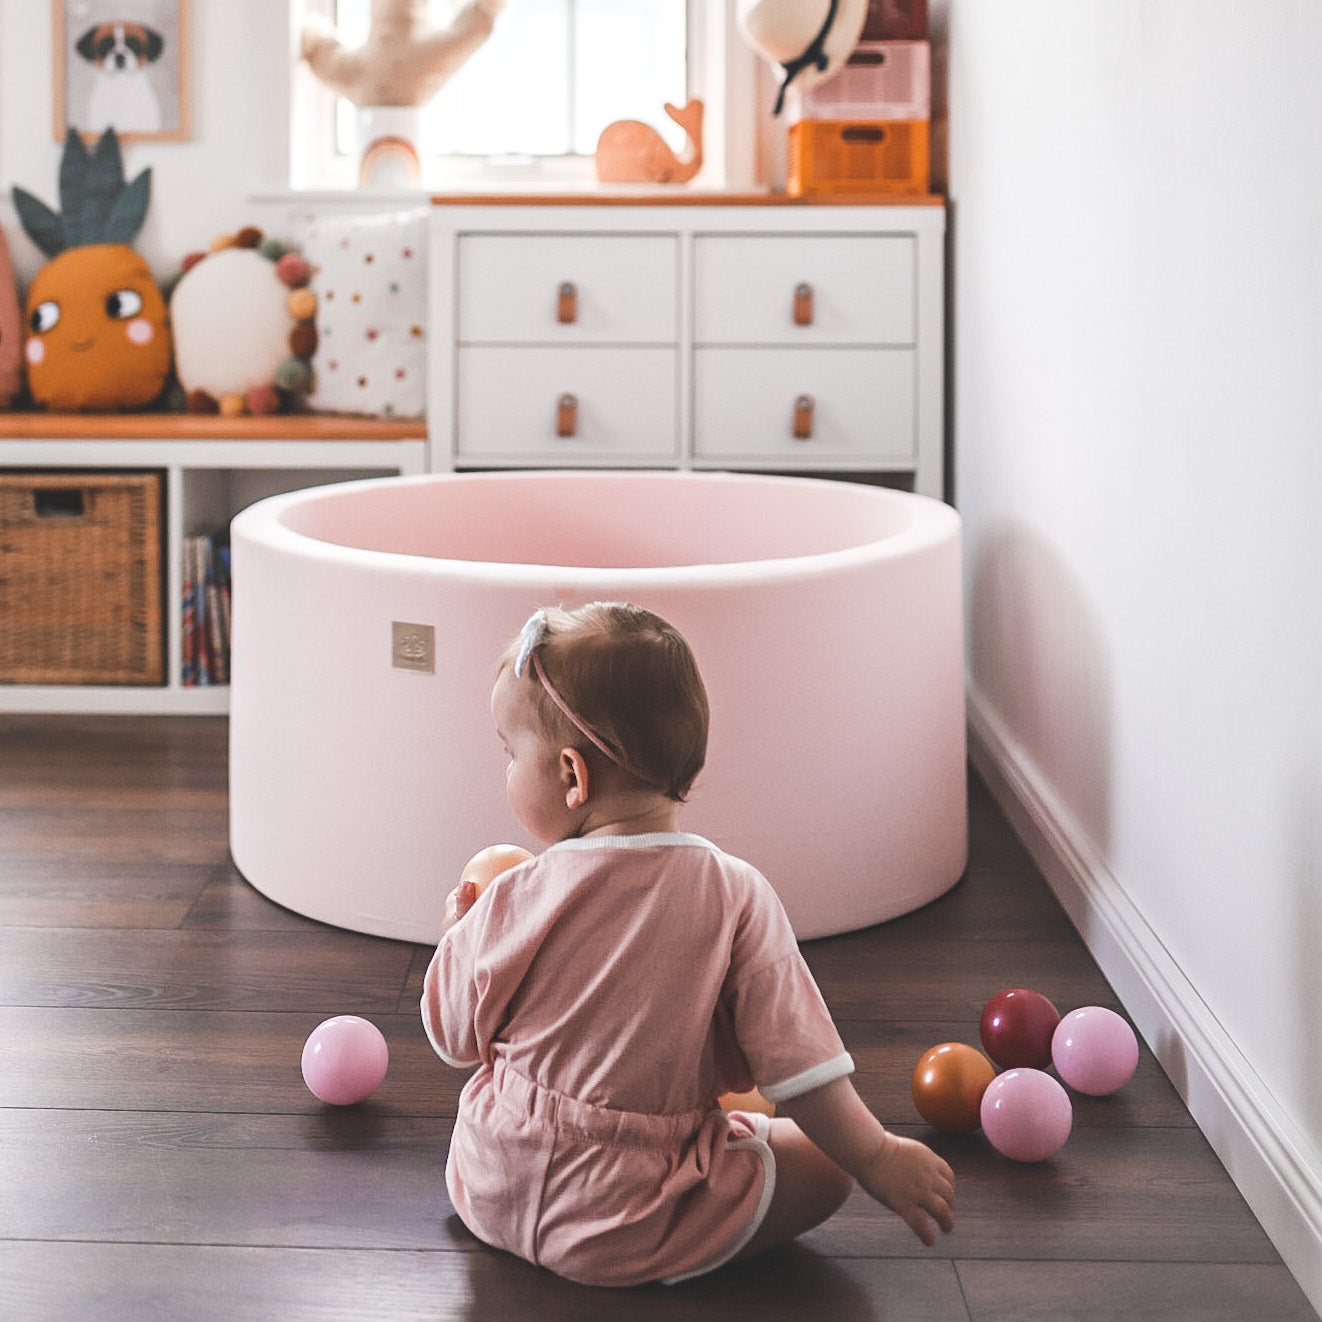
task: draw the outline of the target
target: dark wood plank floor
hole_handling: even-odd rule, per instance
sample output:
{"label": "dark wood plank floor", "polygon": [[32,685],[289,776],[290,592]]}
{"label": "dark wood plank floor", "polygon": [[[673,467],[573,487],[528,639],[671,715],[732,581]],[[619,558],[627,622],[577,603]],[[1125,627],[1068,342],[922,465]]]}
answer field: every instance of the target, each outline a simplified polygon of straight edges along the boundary
{"label": "dark wood plank floor", "polygon": [[[330,929],[282,911],[249,889],[229,863],[226,833],[226,722],[217,720],[0,716],[0,1316],[31,1322],[480,1319],[484,1322],[598,1318],[973,1322],[1159,1317],[1169,1322],[1278,1322],[1316,1317],[1147,1051],[1134,1081],[1114,1099],[1076,1099],[1075,1133],[1053,1162],[1020,1167],[996,1155],[981,1139],[934,1136],[913,1111],[907,1080],[920,1053],[941,1040],[976,1040],[984,1000],[1005,985],[1036,986],[1062,1007],[1117,1003],[986,792],[972,785],[972,865],[959,887],[927,909],[878,928],[808,944],[805,950],[859,1065],[859,1089],[888,1126],[932,1141],[957,1168],[957,1233],[928,1252],[892,1217],[860,1196],[800,1244],[681,1287],[604,1293],[576,1287],[477,1244],[451,1214],[441,1173],[460,1080],[430,1053],[415,1010],[427,950]],[[391,1043],[391,1072],[371,1102],[341,1111],[319,1105],[303,1087],[298,1066],[303,1038],[324,1016],[351,1011],[372,1017]]]}

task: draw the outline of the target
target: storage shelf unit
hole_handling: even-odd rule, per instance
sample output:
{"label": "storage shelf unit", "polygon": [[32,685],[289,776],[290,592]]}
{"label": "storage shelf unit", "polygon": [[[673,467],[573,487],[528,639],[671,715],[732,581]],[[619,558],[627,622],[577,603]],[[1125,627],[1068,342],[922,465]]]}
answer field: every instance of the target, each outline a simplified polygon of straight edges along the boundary
{"label": "storage shelf unit", "polygon": [[162,714],[219,714],[229,710],[227,686],[185,687],[179,683],[181,640],[182,538],[223,528],[238,510],[265,496],[326,482],[426,471],[426,444],[420,424],[375,424],[367,420],[282,418],[277,420],[155,417],[64,417],[0,413],[0,470],[156,470],[165,474],[164,575],[166,684],[158,686],[0,684],[0,711]]}
{"label": "storage shelf unit", "polygon": [[338,480],[470,468],[597,466],[816,472],[902,482],[939,499],[943,494],[943,204],[937,197],[857,200],[628,190],[574,195],[436,197],[431,213],[428,422],[317,416],[230,418],[162,414],[82,416],[0,413],[0,470],[155,470],[164,474],[165,684],[156,687],[0,684],[0,711],[207,714],[228,710],[228,687],[185,687],[180,683],[183,538],[221,529],[240,509],[264,496]]}

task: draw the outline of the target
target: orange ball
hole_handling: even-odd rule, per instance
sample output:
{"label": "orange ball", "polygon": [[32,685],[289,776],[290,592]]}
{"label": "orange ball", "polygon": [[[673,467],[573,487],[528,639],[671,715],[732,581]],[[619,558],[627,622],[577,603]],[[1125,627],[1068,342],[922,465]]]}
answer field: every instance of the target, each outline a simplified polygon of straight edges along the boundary
{"label": "orange ball", "polygon": [[512,844],[496,844],[482,849],[470,859],[460,874],[460,886],[467,882],[472,882],[479,897],[497,875],[534,857],[530,851]]}
{"label": "orange ball", "polygon": [[722,1110],[761,1113],[773,1118],[776,1113],[775,1104],[767,1100],[756,1087],[746,1093],[728,1092],[720,1096],[719,1103]]}
{"label": "orange ball", "polygon": [[980,1127],[980,1110],[983,1094],[996,1075],[995,1067],[983,1054],[972,1047],[961,1043],[948,1042],[933,1047],[921,1057],[913,1073],[911,1087],[914,1103],[922,1118],[936,1128],[949,1133],[972,1133]]}

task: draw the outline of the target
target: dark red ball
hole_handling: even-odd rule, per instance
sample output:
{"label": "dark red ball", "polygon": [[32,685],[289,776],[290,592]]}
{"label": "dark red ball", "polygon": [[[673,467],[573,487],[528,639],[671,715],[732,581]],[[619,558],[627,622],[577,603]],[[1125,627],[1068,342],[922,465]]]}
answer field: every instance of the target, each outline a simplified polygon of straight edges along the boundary
{"label": "dark red ball", "polygon": [[1052,1002],[1039,992],[1020,987],[1000,991],[988,1001],[981,1016],[980,1027],[981,1041],[988,1056],[1002,1069],[1019,1068],[1046,1069],[1052,1061],[1052,1038],[1061,1016]]}

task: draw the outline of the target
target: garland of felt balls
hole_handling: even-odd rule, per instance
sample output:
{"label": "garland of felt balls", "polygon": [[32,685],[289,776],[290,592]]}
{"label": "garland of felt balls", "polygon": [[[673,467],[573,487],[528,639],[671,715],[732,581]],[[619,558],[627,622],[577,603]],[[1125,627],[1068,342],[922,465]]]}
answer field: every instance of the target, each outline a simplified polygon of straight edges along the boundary
{"label": "garland of felt balls", "polygon": [[239,416],[245,413],[267,415],[279,412],[286,397],[304,394],[312,384],[311,360],[317,350],[318,338],[315,322],[318,304],[316,295],[308,286],[312,273],[311,265],[282,239],[265,236],[260,228],[247,226],[233,234],[217,236],[207,251],[195,251],[186,255],[181,265],[181,276],[210,255],[232,247],[255,250],[274,264],[277,277],[290,290],[285,307],[294,323],[289,336],[290,357],[283,361],[276,370],[273,383],[250,388],[245,395],[228,394],[218,399],[201,389],[188,392],[186,407],[189,413]]}

